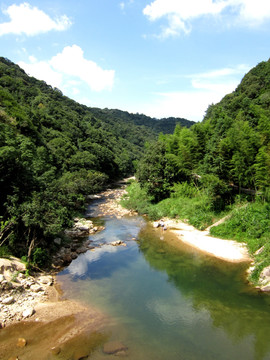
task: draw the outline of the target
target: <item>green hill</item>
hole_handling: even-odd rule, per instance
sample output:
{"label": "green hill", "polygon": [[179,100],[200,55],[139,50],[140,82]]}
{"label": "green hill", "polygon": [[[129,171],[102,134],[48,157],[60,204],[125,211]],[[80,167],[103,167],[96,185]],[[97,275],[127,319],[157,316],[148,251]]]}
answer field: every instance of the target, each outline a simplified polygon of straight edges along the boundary
{"label": "green hill", "polygon": [[159,218],[164,216],[177,217],[188,220],[191,224],[200,229],[204,229],[225,215],[230,214],[230,219],[218,226],[211,228],[211,233],[217,236],[247,242],[250,252],[254,253],[263,246],[260,255],[256,255],[256,268],[254,278],[258,277],[259,273],[263,267],[270,265],[270,125],[270,60],[259,64],[245,75],[243,79],[234,92],[225,96],[218,104],[209,106],[203,121],[195,124],[189,129],[176,126],[174,134],[160,136],[158,142],[154,141],[143,155],[138,165],[137,174],[140,187],[136,184],[131,194],[136,194],[128,200],[127,205],[149,215],[153,218]]}
{"label": "green hill", "polygon": [[1,252],[10,251],[17,255],[26,254],[30,244],[34,248],[47,246],[62,229],[71,225],[71,220],[74,214],[84,208],[84,196],[99,191],[110,181],[134,173],[134,165],[143,154],[145,142],[157,138],[159,132],[172,133],[177,122],[184,123],[185,127],[193,124],[185,119],[164,119],[160,121],[141,115],[134,115],[117,110],[89,108],[74,101],[63,95],[60,90],[53,88],[45,83],[27,75],[21,68],[5,58],[0,58],[0,211],[1,229],[0,236]]}

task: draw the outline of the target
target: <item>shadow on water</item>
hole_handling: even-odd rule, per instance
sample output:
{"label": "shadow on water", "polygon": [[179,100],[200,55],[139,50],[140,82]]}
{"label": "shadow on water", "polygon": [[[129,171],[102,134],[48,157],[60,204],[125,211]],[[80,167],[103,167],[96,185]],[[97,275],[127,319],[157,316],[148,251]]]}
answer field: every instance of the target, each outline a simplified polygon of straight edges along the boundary
{"label": "shadow on water", "polygon": [[[226,263],[204,255],[182,243],[172,234],[160,231],[145,223],[141,218],[106,219],[106,229],[90,238],[94,243],[103,245],[78,257],[58,277],[66,297],[75,298],[87,303],[97,305],[114,319],[110,330],[112,339],[123,340],[130,347],[128,359],[153,359],[157,360],[192,359],[270,359],[269,331],[270,327],[270,298],[264,294],[260,294],[246,283],[244,276],[247,265]],[[127,246],[114,247],[108,244],[118,239],[125,241]],[[99,359],[100,353],[96,353],[92,358]]]}
{"label": "shadow on water", "polygon": [[[139,248],[145,258],[154,269],[166,272],[168,279],[184,296],[192,301],[192,305],[195,312],[206,311],[210,314],[214,327],[224,330],[234,343],[238,343],[245,338],[249,338],[254,345],[254,359],[263,359],[266,355],[269,360],[270,342],[266,339],[269,339],[270,319],[270,297],[266,294],[261,293],[246,283],[245,276],[245,272],[247,268],[248,264],[239,264],[229,263],[204,255],[198,253],[198,251],[178,241],[175,235],[169,233],[156,236],[157,232],[148,227],[148,229],[141,232],[140,237]],[[161,236],[165,241],[160,240]]]}

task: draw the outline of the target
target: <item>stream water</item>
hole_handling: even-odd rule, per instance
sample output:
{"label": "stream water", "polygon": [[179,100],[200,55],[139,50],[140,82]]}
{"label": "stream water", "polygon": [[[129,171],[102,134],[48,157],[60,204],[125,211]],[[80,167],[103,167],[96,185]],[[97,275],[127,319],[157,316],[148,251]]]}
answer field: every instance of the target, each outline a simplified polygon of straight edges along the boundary
{"label": "stream water", "polygon": [[[96,306],[107,314],[111,320],[107,329],[111,340],[119,340],[129,348],[127,359],[146,360],[236,359],[270,359],[270,296],[258,293],[245,282],[244,274],[247,264],[231,264],[208,257],[183,244],[172,235],[153,228],[142,217],[126,217],[119,219],[107,217],[97,219],[105,224],[105,230],[89,237],[96,248],[92,251],[82,254],[57,276],[57,280],[62,286],[64,297],[78,300]],[[91,355],[91,359],[107,359],[100,349]],[[113,246],[108,243],[119,239],[125,242],[126,246]],[[91,207],[87,210],[91,213]]]}

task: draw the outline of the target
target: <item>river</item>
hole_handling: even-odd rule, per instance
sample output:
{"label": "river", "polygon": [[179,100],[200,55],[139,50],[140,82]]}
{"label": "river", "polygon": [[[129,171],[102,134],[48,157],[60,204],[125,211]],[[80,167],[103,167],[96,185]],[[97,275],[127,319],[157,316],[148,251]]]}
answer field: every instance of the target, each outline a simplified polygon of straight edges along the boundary
{"label": "river", "polygon": [[[95,247],[92,251],[82,254],[56,277],[61,286],[64,297],[80,301],[87,304],[96,306],[109,316],[110,321],[105,330],[109,335],[110,340],[120,341],[128,347],[127,360],[163,360],[254,359],[258,360],[270,359],[270,297],[255,290],[245,281],[245,273],[247,265],[227,263],[202,254],[198,251],[182,243],[172,234],[155,229],[141,216],[128,216],[120,218],[108,216],[96,216],[96,209],[101,200],[95,200],[88,208],[88,214],[95,216],[94,221],[105,226],[105,230],[89,237]],[[105,355],[100,348],[91,355],[93,360],[115,358],[115,356]],[[122,240],[127,246],[113,246],[109,244],[116,240]]]}

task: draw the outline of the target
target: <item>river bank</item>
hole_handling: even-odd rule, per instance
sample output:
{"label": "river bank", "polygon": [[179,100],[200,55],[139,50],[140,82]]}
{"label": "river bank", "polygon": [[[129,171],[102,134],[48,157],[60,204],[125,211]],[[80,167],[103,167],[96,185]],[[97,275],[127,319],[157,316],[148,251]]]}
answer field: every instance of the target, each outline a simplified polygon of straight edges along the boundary
{"label": "river bank", "polygon": [[[179,240],[207,254],[229,262],[253,262],[248,252],[246,244],[237,242],[232,240],[226,240],[213,237],[209,235],[209,229],[202,231],[198,230],[192,226],[184,222],[179,220],[165,218],[163,221],[165,228],[169,231],[177,235]],[[156,226],[157,227],[158,222],[155,222]],[[163,231],[161,226],[160,228],[162,232]]]}
{"label": "river bank", "polygon": [[[111,354],[124,353],[123,344],[113,344],[107,343],[108,335],[103,331],[108,320],[105,314],[92,307],[86,306],[79,302],[63,299],[60,288],[56,281],[55,273],[70,263],[79,254],[90,250],[95,251],[89,240],[82,242],[75,236],[68,246],[60,246],[58,254],[54,255],[54,261],[61,259],[59,267],[54,265],[51,273],[40,273],[27,277],[25,265],[17,258],[5,259],[0,259],[0,285],[1,289],[0,306],[1,313],[0,318],[0,359],[48,359],[52,356],[60,354],[59,359],[81,359],[86,357],[98,346],[105,344],[104,351]],[[118,218],[134,213],[121,207],[119,201],[125,192],[126,181],[120,183],[121,188],[107,190],[89,199],[101,199],[93,216],[113,216]],[[93,233],[103,229],[99,226],[98,230],[94,228]]]}
{"label": "river bank", "polygon": [[[78,302],[63,299],[58,285],[53,277],[52,282],[47,284],[45,289],[39,291],[35,293],[43,296],[36,297],[36,303],[31,305],[34,310],[31,316],[24,318],[19,322],[16,316],[6,323],[10,325],[0,330],[0,358],[7,359],[11,358],[18,359],[49,359],[57,353],[59,359],[79,359],[87,356],[96,348],[107,342],[109,338],[104,329],[108,320],[106,316],[91,306],[85,306]],[[238,243],[209,237],[208,231],[201,232],[185,223],[171,219],[164,219],[167,230],[177,235],[178,239],[204,252],[227,261],[236,262],[251,261],[245,247]],[[134,215],[134,213],[121,207],[119,202],[125,191],[125,186],[120,189],[109,189],[95,196],[97,206],[89,216],[106,216],[118,218],[128,215]],[[27,305],[28,297],[23,296],[24,300],[21,304]],[[165,228],[160,226],[157,231],[163,232]],[[24,339],[26,342],[19,343],[17,339]],[[121,349],[123,345],[116,344],[116,348]],[[16,305],[13,303],[4,305],[7,307]],[[41,285],[37,276],[36,285]],[[119,349],[119,355],[126,353]],[[14,313],[19,314],[19,308]],[[30,292],[30,287],[25,293]],[[90,250],[95,251],[95,247]],[[30,294],[29,298],[34,297]]]}

